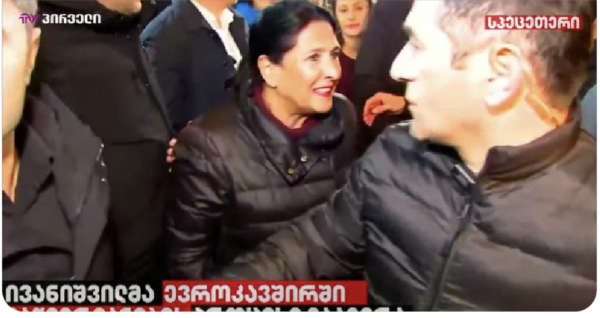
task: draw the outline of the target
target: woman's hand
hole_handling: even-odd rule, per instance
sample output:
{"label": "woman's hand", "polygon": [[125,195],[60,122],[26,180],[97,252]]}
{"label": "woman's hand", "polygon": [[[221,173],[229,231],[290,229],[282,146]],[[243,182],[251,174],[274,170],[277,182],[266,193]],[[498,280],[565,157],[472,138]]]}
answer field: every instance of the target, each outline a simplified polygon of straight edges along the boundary
{"label": "woman's hand", "polygon": [[363,119],[368,126],[371,126],[378,115],[383,113],[396,115],[402,113],[404,110],[406,105],[406,101],[404,97],[382,92],[378,92],[366,101],[365,104],[363,114]]}
{"label": "woman's hand", "polygon": [[173,138],[169,143],[169,146],[167,150],[167,163],[171,164],[175,159],[175,155],[174,148],[177,142],[177,139]]}

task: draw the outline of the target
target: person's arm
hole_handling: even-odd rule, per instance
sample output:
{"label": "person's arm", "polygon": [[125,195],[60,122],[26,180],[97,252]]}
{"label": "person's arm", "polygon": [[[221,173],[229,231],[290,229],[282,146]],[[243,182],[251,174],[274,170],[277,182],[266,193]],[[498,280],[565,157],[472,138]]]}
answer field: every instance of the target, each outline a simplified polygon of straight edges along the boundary
{"label": "person's arm", "polygon": [[190,63],[187,59],[188,55],[187,50],[182,42],[177,40],[177,36],[172,34],[174,29],[172,26],[162,24],[156,21],[148,26],[143,32],[140,38],[152,65],[163,94],[169,116],[175,131],[181,130],[187,123],[179,119],[179,115],[185,106],[184,103],[186,90],[185,81],[185,77],[186,64]]}
{"label": "person's arm", "polygon": [[357,165],[351,172],[347,183],[325,203],[316,207],[292,225],[282,230],[269,238],[255,250],[241,256],[232,265],[210,277],[216,279],[235,279],[296,280],[323,279],[341,279],[359,276],[364,267],[364,224],[361,217],[364,198],[366,191],[362,183],[362,165]]}
{"label": "person's arm", "polygon": [[230,205],[231,199],[231,179],[226,169],[224,160],[212,145],[209,137],[195,126],[189,125],[182,131],[175,147],[176,158],[173,164],[171,174],[171,196],[172,200],[167,215],[167,243],[168,269],[170,277],[176,279],[202,279],[207,271],[212,269],[212,259],[219,231],[221,218]]}

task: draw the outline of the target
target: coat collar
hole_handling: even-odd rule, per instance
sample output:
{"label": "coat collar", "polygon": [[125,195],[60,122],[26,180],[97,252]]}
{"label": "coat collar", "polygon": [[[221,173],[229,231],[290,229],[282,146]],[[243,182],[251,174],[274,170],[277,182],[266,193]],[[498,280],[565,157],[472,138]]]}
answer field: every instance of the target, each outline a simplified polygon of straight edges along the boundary
{"label": "coat collar", "polygon": [[295,184],[303,179],[317,162],[332,154],[342,142],[344,138],[344,124],[339,103],[335,97],[332,110],[322,118],[318,124],[312,128],[302,137],[296,140],[293,139],[259,107],[255,103],[253,99],[253,90],[251,89],[246,92],[241,93],[241,99],[240,103],[243,117],[250,129],[259,141],[264,152],[267,157],[289,184]]}
{"label": "coat collar", "polygon": [[550,167],[572,150],[581,134],[581,119],[578,102],[572,107],[569,118],[565,124],[534,140],[525,145],[517,146],[499,146],[489,149],[484,166],[479,174],[475,174],[465,166],[454,148],[420,141],[418,148],[422,151],[427,150],[450,159],[455,164],[461,165],[461,171],[470,180],[477,183],[483,191],[487,192],[501,184],[525,179]]}
{"label": "coat collar", "polygon": [[[200,30],[211,31],[213,30],[212,26],[200,12],[196,6],[189,0],[182,0],[178,1],[174,1],[170,8],[178,18],[182,20],[188,31],[195,32]],[[248,52],[248,33],[245,21],[240,15],[232,11],[233,19],[229,27],[229,29],[239,49],[242,56],[246,56]]]}
{"label": "coat collar", "polygon": [[580,135],[581,131],[580,124],[581,118],[578,104],[572,107],[569,118],[566,123],[546,134],[522,146],[502,146],[491,148],[488,153],[484,167],[477,178],[486,181],[494,181],[498,182],[524,179],[545,169],[558,161],[574,147]]}
{"label": "coat collar", "polygon": [[[54,175],[56,182],[59,202],[73,230],[73,251],[74,273],[76,279],[84,279],[89,267],[107,222],[107,207],[97,206],[93,204],[85,205],[85,209],[81,209],[89,198],[90,191],[99,191],[97,187],[92,190],[93,179],[101,162],[102,144],[89,128],[82,123],[78,119],[46,85],[41,85],[39,92],[36,96],[29,95],[23,118],[50,149],[54,156]],[[105,182],[103,192],[106,196],[104,203],[108,203],[108,190]]]}

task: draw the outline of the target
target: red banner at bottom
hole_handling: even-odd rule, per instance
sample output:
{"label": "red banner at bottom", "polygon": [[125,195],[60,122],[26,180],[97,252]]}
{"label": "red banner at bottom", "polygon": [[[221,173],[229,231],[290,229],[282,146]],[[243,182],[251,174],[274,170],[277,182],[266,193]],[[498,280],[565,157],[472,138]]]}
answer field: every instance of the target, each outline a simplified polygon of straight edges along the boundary
{"label": "red banner at bottom", "polygon": [[191,306],[116,306],[12,306],[10,307],[18,311],[29,312],[164,312],[187,311],[191,311]]}
{"label": "red banner at bottom", "polygon": [[30,312],[174,312],[179,311],[184,312],[188,311],[211,312],[308,312],[395,312],[404,311],[408,308],[396,307],[357,306],[283,306],[279,307],[263,306],[254,306],[238,307],[234,306],[216,307],[194,306],[169,306],[165,307],[155,306],[13,306],[12,308],[19,311]]}

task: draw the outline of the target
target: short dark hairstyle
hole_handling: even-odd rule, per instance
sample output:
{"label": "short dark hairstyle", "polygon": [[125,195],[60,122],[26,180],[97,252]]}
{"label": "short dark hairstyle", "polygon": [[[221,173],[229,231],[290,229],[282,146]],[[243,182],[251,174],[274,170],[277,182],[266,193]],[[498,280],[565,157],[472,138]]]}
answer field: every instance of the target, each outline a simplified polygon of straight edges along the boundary
{"label": "short dark hairstyle", "polygon": [[[590,58],[590,41],[592,34],[592,24],[593,18],[589,1],[565,0],[444,0],[444,4],[439,17],[440,26],[454,44],[454,56],[453,61],[455,65],[475,47],[481,42],[481,35],[491,34],[488,38],[495,37],[524,48],[533,69],[538,70],[539,75],[536,79],[543,88],[544,92],[548,97],[561,98],[571,98],[575,96],[586,79],[588,66]],[[582,17],[581,30],[532,30],[488,31],[484,30],[485,15],[577,15]]]}
{"label": "short dark hairstyle", "polygon": [[320,21],[329,23],[337,34],[337,26],[334,19],[329,12],[324,9],[305,0],[288,0],[278,2],[268,7],[263,11],[259,20],[252,25],[250,29],[249,42],[249,51],[248,62],[253,81],[264,82],[257,64],[260,56],[266,55],[272,63],[279,64],[286,53],[295,47],[298,34],[307,27],[310,23]]}

